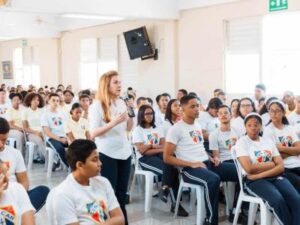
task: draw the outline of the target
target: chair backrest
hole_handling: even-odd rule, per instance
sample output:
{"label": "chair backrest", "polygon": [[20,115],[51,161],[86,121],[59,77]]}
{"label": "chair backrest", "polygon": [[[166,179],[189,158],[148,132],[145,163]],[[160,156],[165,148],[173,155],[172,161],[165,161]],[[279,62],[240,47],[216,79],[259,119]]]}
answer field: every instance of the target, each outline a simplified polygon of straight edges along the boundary
{"label": "chair backrest", "polygon": [[237,158],[235,147],[233,147],[231,151],[232,153],[232,157],[237,171],[240,187],[241,194],[242,192],[244,195],[243,182],[242,168]]}
{"label": "chair backrest", "polygon": [[48,225],[57,225],[57,222],[54,209],[54,197],[56,190],[56,188],[53,188],[50,192],[47,197],[46,204],[46,211],[48,219]]}
{"label": "chair backrest", "polygon": [[16,148],[17,143],[16,140],[17,139],[12,138],[8,138],[6,144],[11,147]]}

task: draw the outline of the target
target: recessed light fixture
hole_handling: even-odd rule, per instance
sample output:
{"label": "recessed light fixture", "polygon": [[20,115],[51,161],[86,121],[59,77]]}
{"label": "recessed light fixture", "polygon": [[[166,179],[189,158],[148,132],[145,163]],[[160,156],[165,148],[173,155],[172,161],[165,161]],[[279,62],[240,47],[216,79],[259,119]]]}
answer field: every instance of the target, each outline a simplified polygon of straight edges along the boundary
{"label": "recessed light fixture", "polygon": [[82,14],[68,13],[64,13],[66,14],[62,14],[61,17],[67,18],[71,18],[86,19],[103,20],[113,21],[117,21],[124,20],[124,18],[123,17],[109,16],[94,15],[90,14]]}

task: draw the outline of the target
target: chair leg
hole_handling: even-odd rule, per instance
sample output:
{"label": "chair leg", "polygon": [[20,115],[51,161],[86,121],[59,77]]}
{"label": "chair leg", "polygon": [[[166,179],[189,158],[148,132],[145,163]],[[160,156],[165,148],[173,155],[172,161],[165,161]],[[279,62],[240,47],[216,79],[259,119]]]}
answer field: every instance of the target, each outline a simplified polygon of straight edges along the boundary
{"label": "chair leg", "polygon": [[264,205],[260,204],[260,210],[261,216],[260,214],[261,220],[261,225],[271,225],[271,214],[268,210],[264,204],[262,204]]}
{"label": "chair leg", "polygon": [[154,175],[152,174],[148,174],[146,175],[145,176],[145,212],[149,212],[151,208],[152,197],[153,185]]}
{"label": "chair leg", "polygon": [[31,170],[32,168],[33,160],[34,150],[35,146],[33,144],[27,143],[28,151],[28,170]]}
{"label": "chair leg", "polygon": [[248,220],[248,225],[254,225],[255,220],[256,216],[257,210],[258,205],[255,203],[250,203],[249,209]]}
{"label": "chair leg", "polygon": [[192,212],[193,210],[193,208],[196,202],[196,196],[197,198],[196,194],[197,194],[195,189],[192,188],[190,194],[190,202],[189,211]]}
{"label": "chair leg", "polygon": [[235,191],[235,183],[233,182],[225,182],[224,185],[224,191],[226,203],[226,215],[229,215],[230,214],[230,210],[233,206],[233,202]]}
{"label": "chair leg", "polygon": [[174,218],[176,218],[178,211],[180,201],[183,188],[183,182],[181,181],[179,186],[178,191],[176,202],[175,209]]}
{"label": "chair leg", "polygon": [[242,201],[241,197],[239,196],[237,204],[235,213],[234,218],[233,225],[237,225],[237,223],[239,215],[241,209]]}
{"label": "chair leg", "polygon": [[48,149],[48,163],[47,174],[47,178],[51,178],[52,173],[52,169],[54,157],[54,153],[53,149],[49,148]]}
{"label": "chair leg", "polygon": [[196,225],[201,225],[204,220],[205,214],[205,205],[204,194],[201,188],[197,188],[196,190],[197,202],[197,210],[196,221]]}

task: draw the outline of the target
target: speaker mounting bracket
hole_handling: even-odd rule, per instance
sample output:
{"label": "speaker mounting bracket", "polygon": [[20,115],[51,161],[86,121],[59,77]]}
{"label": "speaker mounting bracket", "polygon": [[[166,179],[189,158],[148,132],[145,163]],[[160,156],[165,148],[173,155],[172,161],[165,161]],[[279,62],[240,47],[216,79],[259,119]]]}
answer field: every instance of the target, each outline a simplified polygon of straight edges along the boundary
{"label": "speaker mounting bracket", "polygon": [[145,56],[141,57],[141,60],[145,60],[153,58],[154,60],[158,60],[158,51],[157,47],[154,51],[154,54],[147,56]]}

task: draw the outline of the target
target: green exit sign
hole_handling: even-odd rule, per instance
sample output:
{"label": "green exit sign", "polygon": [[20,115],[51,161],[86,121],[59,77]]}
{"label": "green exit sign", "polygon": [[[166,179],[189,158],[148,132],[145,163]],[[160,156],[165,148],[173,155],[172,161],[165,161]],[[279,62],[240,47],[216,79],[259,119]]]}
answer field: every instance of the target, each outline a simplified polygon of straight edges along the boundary
{"label": "green exit sign", "polygon": [[288,0],[269,0],[269,11],[271,12],[273,11],[284,10],[288,9]]}

